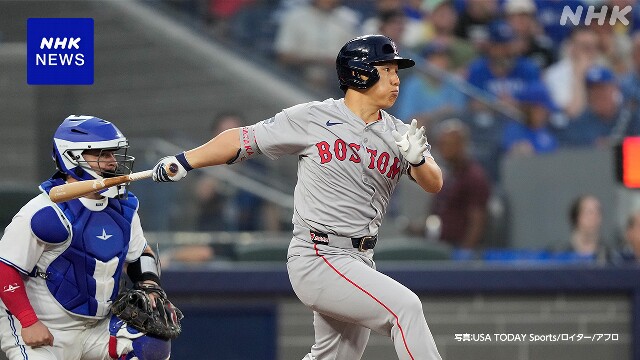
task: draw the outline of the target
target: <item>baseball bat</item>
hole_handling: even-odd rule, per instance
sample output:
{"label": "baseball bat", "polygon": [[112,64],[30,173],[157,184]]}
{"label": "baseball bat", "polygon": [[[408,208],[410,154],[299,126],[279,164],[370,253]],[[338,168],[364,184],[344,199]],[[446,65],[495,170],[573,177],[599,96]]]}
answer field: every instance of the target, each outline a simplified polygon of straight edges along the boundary
{"label": "baseball bat", "polygon": [[[50,199],[55,203],[63,202],[78,198],[107,188],[134,181],[145,179],[151,177],[153,173],[153,170],[146,170],[127,175],[123,175],[115,177],[92,180],[87,180],[68,183],[56,186],[51,189],[49,193]],[[171,163],[167,168],[170,176],[174,175],[177,171],[177,165]]]}

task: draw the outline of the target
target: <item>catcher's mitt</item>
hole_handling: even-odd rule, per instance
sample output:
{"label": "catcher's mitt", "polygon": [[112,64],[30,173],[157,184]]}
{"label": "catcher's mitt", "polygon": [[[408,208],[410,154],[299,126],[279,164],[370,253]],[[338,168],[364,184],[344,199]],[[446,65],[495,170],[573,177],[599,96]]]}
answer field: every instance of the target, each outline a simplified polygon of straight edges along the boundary
{"label": "catcher's mitt", "polygon": [[[182,312],[169,301],[164,291],[158,285],[142,284],[136,284],[133,288],[120,294],[116,300],[112,303],[112,313],[132,327],[149,335],[165,339],[175,339],[180,335],[181,331],[180,321],[183,317]],[[153,307],[149,297],[152,293],[155,298],[155,308]]]}

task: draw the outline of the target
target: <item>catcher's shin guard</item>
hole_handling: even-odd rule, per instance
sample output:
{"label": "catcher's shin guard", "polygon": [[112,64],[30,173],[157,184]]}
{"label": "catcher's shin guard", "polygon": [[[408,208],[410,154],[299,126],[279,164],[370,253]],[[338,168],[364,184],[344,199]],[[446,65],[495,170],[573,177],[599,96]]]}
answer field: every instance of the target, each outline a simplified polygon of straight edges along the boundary
{"label": "catcher's shin guard", "polygon": [[109,350],[110,356],[114,359],[139,360],[166,360],[170,358],[171,348],[171,341],[149,336],[129,326],[123,321],[119,319],[114,314],[110,321],[110,333]]}

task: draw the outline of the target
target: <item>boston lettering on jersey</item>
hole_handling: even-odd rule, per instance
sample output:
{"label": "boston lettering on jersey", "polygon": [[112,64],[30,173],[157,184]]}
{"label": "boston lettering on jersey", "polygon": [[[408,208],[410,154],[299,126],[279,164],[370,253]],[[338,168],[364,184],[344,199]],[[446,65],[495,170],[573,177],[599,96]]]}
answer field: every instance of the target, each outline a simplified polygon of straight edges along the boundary
{"label": "boston lettering on jersey", "polygon": [[[361,148],[361,144],[351,143],[348,144],[343,140],[339,138],[334,141],[333,147],[326,141],[321,141],[316,144],[321,164],[327,163],[333,160],[334,158],[340,161],[345,161],[347,158],[348,149],[352,150],[348,160],[354,163],[360,163],[361,159],[359,152]],[[364,148],[369,156],[368,163],[368,169],[377,169],[381,174],[385,175],[390,179],[395,179],[401,171],[401,161],[398,157],[394,157],[392,163],[390,154],[384,151],[379,154],[377,150],[366,147]]]}

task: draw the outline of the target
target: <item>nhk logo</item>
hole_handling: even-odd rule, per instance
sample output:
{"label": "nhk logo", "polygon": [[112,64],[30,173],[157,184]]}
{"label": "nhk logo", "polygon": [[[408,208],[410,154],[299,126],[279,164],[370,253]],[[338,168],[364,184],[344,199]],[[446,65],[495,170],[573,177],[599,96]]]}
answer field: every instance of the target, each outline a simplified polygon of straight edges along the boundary
{"label": "nhk logo", "polygon": [[597,19],[598,25],[603,25],[607,19],[612,26],[619,22],[626,26],[629,26],[629,21],[625,16],[632,11],[632,7],[629,5],[622,8],[618,6],[613,6],[609,15],[610,15],[608,20],[607,17],[609,8],[606,5],[601,7],[599,10],[593,5],[588,6],[584,19],[582,15],[584,11],[585,6],[579,4],[574,12],[569,6],[564,6],[560,21],[560,25],[566,25],[568,19],[575,27],[582,24],[586,25],[590,25],[593,20]]}
{"label": "nhk logo", "polygon": [[27,22],[27,82],[31,85],[89,85],[94,83],[94,23],[92,18],[30,18]]}

